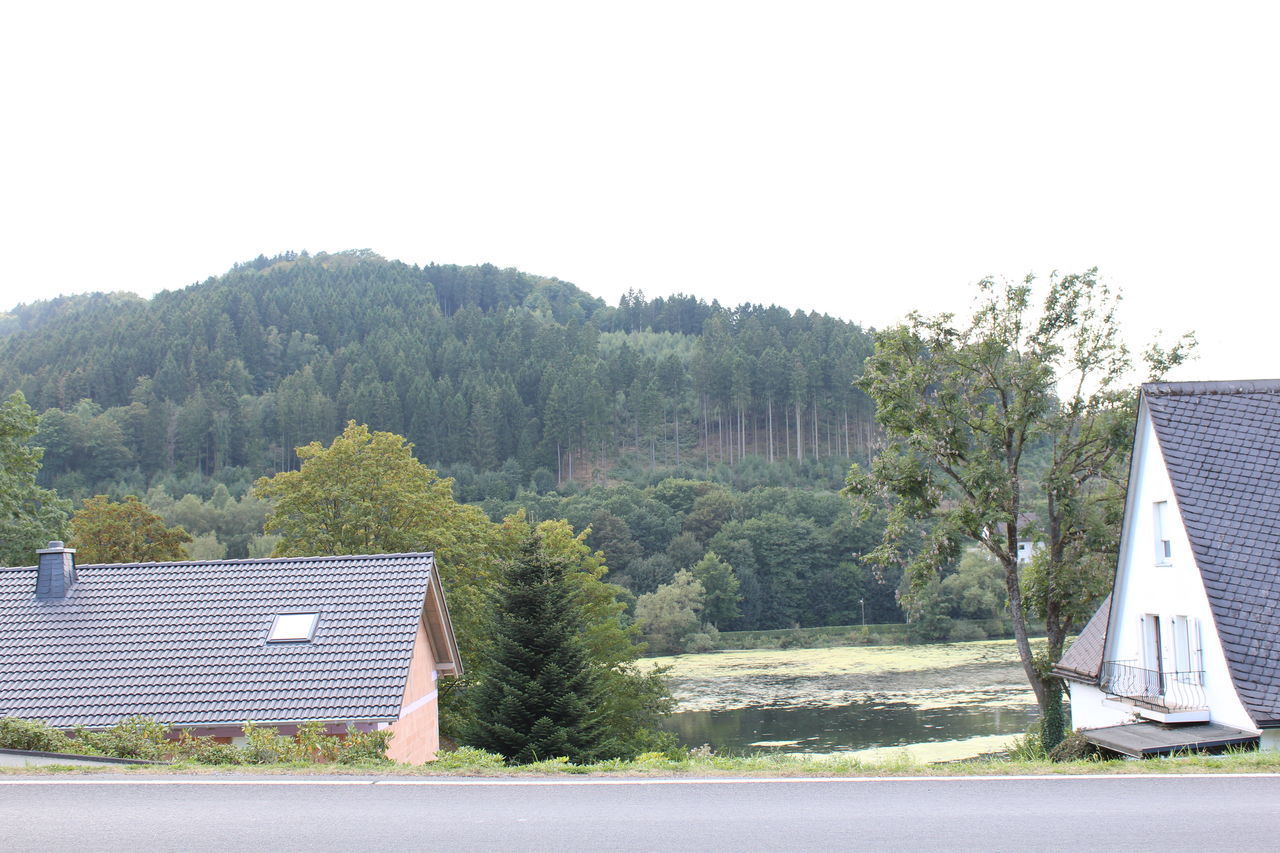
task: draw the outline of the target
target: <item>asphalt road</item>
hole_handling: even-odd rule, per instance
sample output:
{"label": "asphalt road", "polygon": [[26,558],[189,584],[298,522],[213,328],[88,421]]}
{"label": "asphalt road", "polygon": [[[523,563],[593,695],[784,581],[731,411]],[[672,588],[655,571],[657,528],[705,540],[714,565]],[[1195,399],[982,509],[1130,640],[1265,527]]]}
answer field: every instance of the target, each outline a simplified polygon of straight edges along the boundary
{"label": "asphalt road", "polygon": [[266,784],[203,778],[198,785],[165,779],[104,781],[101,776],[27,780],[0,776],[0,851],[313,851],[418,850],[477,851],[1036,850],[1274,850],[1280,847],[1280,777],[1225,777],[911,780],[753,781],[676,783],[606,781],[457,783],[440,780],[265,780]]}

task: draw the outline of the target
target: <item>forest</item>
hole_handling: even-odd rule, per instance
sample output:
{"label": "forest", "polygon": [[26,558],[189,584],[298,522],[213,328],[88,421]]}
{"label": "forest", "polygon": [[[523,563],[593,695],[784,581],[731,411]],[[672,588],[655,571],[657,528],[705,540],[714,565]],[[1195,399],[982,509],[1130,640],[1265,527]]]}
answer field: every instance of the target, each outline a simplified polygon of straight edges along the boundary
{"label": "forest", "polygon": [[39,483],[67,499],[135,495],[195,538],[187,552],[197,558],[264,556],[274,544],[261,528],[268,507],[249,491],[255,479],[297,467],[296,446],[332,440],[349,420],[408,438],[418,459],[452,479],[456,499],[482,506],[493,520],[524,508],[532,520],[566,518],[604,553],[613,580],[635,597],[654,592],[713,550],[738,576],[741,604],[718,628],[752,629],[902,620],[894,592],[899,577],[869,572],[856,558],[880,536],[875,522],[856,524],[837,492],[850,462],[867,458],[877,439],[872,402],[852,384],[873,345],[868,330],[831,316],[749,304],[730,308],[685,295],[652,298],[630,291],[614,308],[567,282],[489,266],[410,266],[366,251],[262,257],[198,284],[145,299],[127,294],[93,293],[18,306],[0,317],[0,395],[19,390],[40,416],[34,444],[44,449]]}

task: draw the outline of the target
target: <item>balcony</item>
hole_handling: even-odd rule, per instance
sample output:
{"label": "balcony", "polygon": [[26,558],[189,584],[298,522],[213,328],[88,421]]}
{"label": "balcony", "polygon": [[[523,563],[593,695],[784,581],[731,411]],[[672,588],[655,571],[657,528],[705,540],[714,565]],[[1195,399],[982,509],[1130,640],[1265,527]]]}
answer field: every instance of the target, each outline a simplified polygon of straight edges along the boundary
{"label": "balcony", "polygon": [[1144,717],[1166,723],[1204,721],[1209,719],[1207,698],[1204,688],[1204,671],[1167,671],[1142,668],[1132,661],[1105,661],[1102,668],[1101,687],[1105,692],[1130,704]]}

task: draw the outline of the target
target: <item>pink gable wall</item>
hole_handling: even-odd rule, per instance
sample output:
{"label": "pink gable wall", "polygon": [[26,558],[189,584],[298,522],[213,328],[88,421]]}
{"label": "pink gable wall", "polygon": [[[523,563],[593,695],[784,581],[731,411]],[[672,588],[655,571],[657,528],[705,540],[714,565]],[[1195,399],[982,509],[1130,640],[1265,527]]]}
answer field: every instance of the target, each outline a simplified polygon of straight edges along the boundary
{"label": "pink gable wall", "polygon": [[424,622],[420,621],[418,627],[402,702],[400,718],[389,727],[394,733],[388,751],[388,757],[398,762],[418,764],[434,760],[439,746],[439,726],[437,680],[437,659],[426,631]]}

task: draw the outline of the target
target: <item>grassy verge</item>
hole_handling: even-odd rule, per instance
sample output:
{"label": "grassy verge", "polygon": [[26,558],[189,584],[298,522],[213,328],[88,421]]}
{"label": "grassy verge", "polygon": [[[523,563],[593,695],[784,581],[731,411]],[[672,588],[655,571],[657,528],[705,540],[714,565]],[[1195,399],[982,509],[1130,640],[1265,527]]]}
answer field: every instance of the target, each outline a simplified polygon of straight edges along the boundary
{"label": "grassy verge", "polygon": [[908,756],[879,762],[844,756],[809,758],[793,756],[763,755],[733,757],[694,755],[675,759],[659,754],[646,755],[630,761],[609,761],[588,765],[573,765],[559,759],[512,767],[503,766],[495,757],[464,750],[462,755],[453,754],[433,764],[422,766],[378,764],[348,765],[318,764],[291,764],[258,766],[176,763],[172,765],[92,768],[66,767],[0,768],[0,776],[55,776],[104,774],[147,777],[174,775],[261,775],[502,778],[511,777],[769,777],[890,776],[897,777],[1031,775],[1214,773],[1280,773],[1280,752],[1239,752],[1213,756],[1191,755],[1141,761],[1119,760],[1087,760],[1058,763],[997,758],[977,759],[947,764],[918,764]]}

